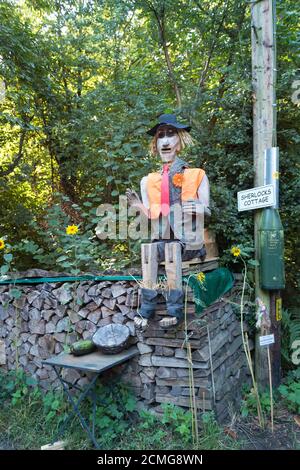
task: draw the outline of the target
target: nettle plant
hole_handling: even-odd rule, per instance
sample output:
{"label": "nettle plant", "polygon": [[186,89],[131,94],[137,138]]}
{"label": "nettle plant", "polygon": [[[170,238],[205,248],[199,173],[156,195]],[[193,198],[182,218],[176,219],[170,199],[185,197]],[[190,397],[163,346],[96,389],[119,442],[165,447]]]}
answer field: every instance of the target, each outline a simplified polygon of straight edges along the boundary
{"label": "nettle plant", "polygon": [[296,413],[300,414],[300,367],[294,370],[289,372],[286,377],[283,384],[279,386],[278,390],[281,396],[289,410]]}

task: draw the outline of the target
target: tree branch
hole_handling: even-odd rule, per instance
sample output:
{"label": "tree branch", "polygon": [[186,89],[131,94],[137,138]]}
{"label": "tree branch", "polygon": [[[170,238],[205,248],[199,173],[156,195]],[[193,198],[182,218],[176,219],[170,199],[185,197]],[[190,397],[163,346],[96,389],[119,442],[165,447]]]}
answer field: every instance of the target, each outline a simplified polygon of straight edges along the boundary
{"label": "tree branch", "polygon": [[7,169],[0,172],[0,177],[4,177],[9,175],[16,168],[20,161],[23,155],[23,147],[25,138],[27,131],[27,129],[22,129],[21,133],[20,131],[19,149],[17,154],[15,154],[14,159],[9,165]]}
{"label": "tree branch", "polygon": [[[229,55],[227,61],[227,69],[232,63],[235,51],[234,46],[245,17],[246,5],[242,10],[235,29],[229,33],[230,39]],[[226,80],[228,76],[229,72],[228,73],[228,69],[221,77],[219,82],[220,86],[218,91],[218,95],[217,99],[216,104],[221,100],[225,92],[229,87],[226,88]],[[214,113],[211,118],[208,124],[208,128],[210,132],[212,131],[215,126],[217,121],[217,117],[215,113]]]}
{"label": "tree branch", "polygon": [[205,65],[198,83],[198,85],[196,97],[196,103],[199,99],[199,97],[207,76],[210,64],[218,39],[226,17],[228,6],[228,0],[227,1],[224,7],[223,13],[213,40],[211,44],[210,50],[207,57]]}
{"label": "tree branch", "polygon": [[151,2],[147,2],[149,8],[152,12],[157,21],[158,29],[160,40],[162,46],[167,66],[169,78],[172,84],[175,94],[178,108],[182,106],[182,102],[180,90],[175,76],[174,71],[173,65],[170,58],[169,49],[167,43],[166,37],[165,22],[165,8],[163,2],[162,4],[159,13]]}

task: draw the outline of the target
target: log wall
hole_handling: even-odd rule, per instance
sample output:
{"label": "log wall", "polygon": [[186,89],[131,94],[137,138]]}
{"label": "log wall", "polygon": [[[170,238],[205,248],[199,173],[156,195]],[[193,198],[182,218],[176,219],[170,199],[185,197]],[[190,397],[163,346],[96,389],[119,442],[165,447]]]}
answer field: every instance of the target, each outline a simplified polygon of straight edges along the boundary
{"label": "log wall", "polygon": [[[240,325],[230,303],[234,295],[235,289],[203,311],[200,317],[196,316],[192,292],[188,291],[187,316],[187,331],[183,325],[172,330],[162,330],[157,323],[166,313],[164,299],[161,297],[156,314],[149,327],[144,333],[136,332],[133,320],[138,306],[138,287],[135,281],[102,282],[85,281],[78,283],[45,283],[18,287],[22,292],[20,299],[12,299],[9,293],[10,286],[0,286],[0,367],[10,370],[20,366],[27,372],[38,379],[43,388],[48,389],[59,385],[54,371],[48,366],[42,365],[42,360],[63,351],[65,347],[77,340],[90,338],[99,327],[113,322],[125,324],[130,328],[130,344],[136,344],[141,354],[120,368],[123,380],[129,383],[139,400],[141,405],[153,408],[159,413],[161,403],[171,403],[188,408],[190,403],[189,394],[189,364],[187,360],[186,338],[188,337],[192,350],[193,372],[198,406],[200,410],[214,410],[219,421],[228,416],[229,408],[239,406],[241,385],[249,380],[241,336]],[[82,385],[88,381],[88,376],[82,376],[77,370],[65,369],[65,378],[71,382]]]}

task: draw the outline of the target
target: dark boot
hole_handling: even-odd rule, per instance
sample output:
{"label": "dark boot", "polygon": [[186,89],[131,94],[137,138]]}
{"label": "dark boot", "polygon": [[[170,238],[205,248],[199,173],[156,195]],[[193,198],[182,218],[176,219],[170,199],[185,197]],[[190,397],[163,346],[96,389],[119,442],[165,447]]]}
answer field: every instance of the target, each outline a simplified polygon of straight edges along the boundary
{"label": "dark boot", "polygon": [[155,290],[146,288],[142,288],[141,291],[141,306],[139,310],[139,313],[143,318],[148,319],[152,318],[154,316],[157,304],[157,302],[158,292]]}
{"label": "dark boot", "polygon": [[[167,311],[170,317],[174,317],[172,323],[168,326],[168,317],[163,318],[159,323],[163,328],[177,326],[183,321],[184,317],[184,306],[183,302],[184,298],[184,292],[180,289],[172,289],[167,291],[166,291],[165,295],[167,308]],[[174,318],[176,318],[176,322],[175,323]]]}

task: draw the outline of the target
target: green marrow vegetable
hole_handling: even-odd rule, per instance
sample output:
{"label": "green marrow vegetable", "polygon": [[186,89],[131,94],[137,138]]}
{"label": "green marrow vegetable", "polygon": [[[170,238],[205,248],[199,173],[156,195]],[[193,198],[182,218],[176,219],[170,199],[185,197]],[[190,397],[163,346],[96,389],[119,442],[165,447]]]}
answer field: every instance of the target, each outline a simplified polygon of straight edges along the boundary
{"label": "green marrow vegetable", "polygon": [[74,355],[78,356],[88,354],[94,351],[96,348],[94,344],[91,340],[81,340],[74,343],[70,346],[71,353]]}

